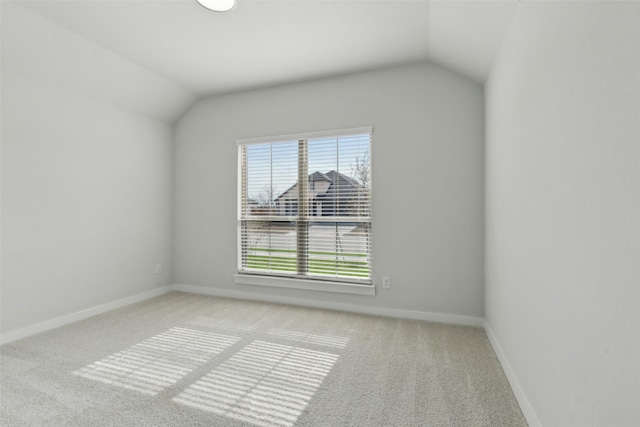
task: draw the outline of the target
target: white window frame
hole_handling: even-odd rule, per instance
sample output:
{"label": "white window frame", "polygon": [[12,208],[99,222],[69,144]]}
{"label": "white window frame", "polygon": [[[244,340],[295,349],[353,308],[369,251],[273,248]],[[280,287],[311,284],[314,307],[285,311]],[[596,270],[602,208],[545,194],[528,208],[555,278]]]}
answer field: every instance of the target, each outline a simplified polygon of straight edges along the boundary
{"label": "white window frame", "polygon": [[[237,251],[238,273],[234,275],[234,283],[241,285],[265,286],[353,294],[375,296],[375,286],[373,282],[373,273],[370,274],[371,279],[357,283],[332,279],[287,277],[266,273],[249,273],[241,271],[242,263],[242,179],[242,166],[240,156],[238,156],[237,187]],[[239,147],[244,145],[259,144],[274,142],[296,142],[303,139],[315,139],[325,137],[338,137],[361,134],[367,134],[371,135],[374,129],[370,126],[355,128],[293,134],[265,137],[237,139],[235,144]],[[371,151],[369,154],[371,163],[373,157]],[[370,222],[372,223],[373,214],[371,213]]]}

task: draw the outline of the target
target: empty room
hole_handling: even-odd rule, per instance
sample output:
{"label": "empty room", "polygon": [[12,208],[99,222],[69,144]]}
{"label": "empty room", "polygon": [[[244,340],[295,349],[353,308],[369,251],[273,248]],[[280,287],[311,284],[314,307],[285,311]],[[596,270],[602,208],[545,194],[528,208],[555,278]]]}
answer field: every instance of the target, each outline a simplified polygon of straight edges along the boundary
{"label": "empty room", "polygon": [[1,74],[0,426],[451,427],[640,427],[640,1],[258,0],[4,0],[0,2]]}

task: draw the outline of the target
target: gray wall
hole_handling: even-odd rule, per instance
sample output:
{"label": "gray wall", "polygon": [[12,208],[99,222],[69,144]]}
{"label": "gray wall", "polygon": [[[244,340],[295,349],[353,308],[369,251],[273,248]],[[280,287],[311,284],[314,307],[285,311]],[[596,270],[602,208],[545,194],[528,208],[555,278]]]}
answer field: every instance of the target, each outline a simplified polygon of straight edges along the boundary
{"label": "gray wall", "polygon": [[487,86],[486,221],[486,318],[535,414],[543,426],[640,426],[640,137],[640,4],[627,2],[525,2],[520,5]]}
{"label": "gray wall", "polygon": [[[177,124],[175,152],[175,234],[174,259],[175,283],[306,299],[478,317],[483,317],[483,119],[483,92],[481,86],[446,70],[431,65],[416,65],[204,99]],[[237,158],[236,139],[355,127],[374,126],[372,168],[374,224],[373,239],[374,281],[379,284],[383,275],[391,277],[392,289],[380,289],[376,297],[234,285],[232,276],[236,272],[237,188]]]}
{"label": "gray wall", "polygon": [[[110,103],[82,85],[66,85],[60,80],[68,71],[105,95],[114,79],[109,74],[116,68],[124,80],[131,74],[143,78],[145,72],[14,5],[3,2],[2,9],[2,236],[1,331],[8,332],[171,284],[172,129],[170,125],[142,113],[144,102],[129,106]],[[36,40],[39,36],[43,44],[52,43],[57,50],[42,53]],[[92,70],[91,61],[111,65],[103,72]],[[155,275],[155,263],[163,263],[164,274]],[[167,111],[159,111],[154,108],[153,115],[167,116]],[[62,62],[55,53],[70,53]]]}

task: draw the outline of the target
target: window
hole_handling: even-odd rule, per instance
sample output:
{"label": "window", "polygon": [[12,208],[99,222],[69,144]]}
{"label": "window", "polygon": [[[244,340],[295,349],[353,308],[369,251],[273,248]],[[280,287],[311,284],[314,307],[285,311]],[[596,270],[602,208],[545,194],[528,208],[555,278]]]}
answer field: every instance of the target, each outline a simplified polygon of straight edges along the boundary
{"label": "window", "polygon": [[239,242],[238,277],[253,275],[317,281],[371,286],[371,127],[348,130],[262,139],[239,140],[239,195],[238,236]]}

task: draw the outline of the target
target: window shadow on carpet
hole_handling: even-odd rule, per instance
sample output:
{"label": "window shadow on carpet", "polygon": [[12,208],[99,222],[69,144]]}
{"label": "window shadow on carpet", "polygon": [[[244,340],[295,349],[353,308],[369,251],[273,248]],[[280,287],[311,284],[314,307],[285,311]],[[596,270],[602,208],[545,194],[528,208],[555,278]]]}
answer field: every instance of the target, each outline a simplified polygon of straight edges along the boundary
{"label": "window shadow on carpet", "polygon": [[226,361],[194,383],[173,399],[174,402],[263,427],[289,427],[293,426],[340,356],[334,354],[258,340],[252,342]]}
{"label": "window shadow on carpet", "polygon": [[149,395],[154,396],[166,388],[174,384],[197,368],[241,339],[240,337],[204,332],[196,330],[176,327],[141,342],[133,346],[95,362],[75,372],[74,375],[133,390]]}

